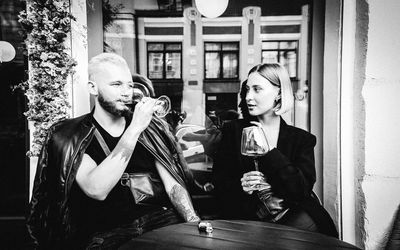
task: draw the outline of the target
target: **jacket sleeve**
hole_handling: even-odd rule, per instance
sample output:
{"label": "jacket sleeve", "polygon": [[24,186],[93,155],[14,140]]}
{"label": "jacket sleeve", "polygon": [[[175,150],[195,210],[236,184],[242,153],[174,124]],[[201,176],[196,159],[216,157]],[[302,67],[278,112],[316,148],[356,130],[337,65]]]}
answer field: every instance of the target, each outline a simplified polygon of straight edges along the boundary
{"label": "jacket sleeve", "polygon": [[49,213],[50,204],[49,203],[49,191],[48,187],[49,183],[47,167],[48,163],[48,153],[49,133],[41,150],[38,160],[35,178],[33,187],[32,196],[30,204],[26,222],[29,238],[27,244],[35,249],[39,249],[43,248],[44,241],[47,239],[48,231],[48,226],[47,217]]}
{"label": "jacket sleeve", "polygon": [[262,157],[260,157],[260,169],[267,177],[267,181],[271,184],[273,192],[277,195],[285,199],[288,205],[297,203],[309,197],[316,179],[314,156],[314,148],[316,144],[316,137],[310,134],[301,137],[293,150],[293,154],[290,159],[282,153],[279,149],[275,148]]}

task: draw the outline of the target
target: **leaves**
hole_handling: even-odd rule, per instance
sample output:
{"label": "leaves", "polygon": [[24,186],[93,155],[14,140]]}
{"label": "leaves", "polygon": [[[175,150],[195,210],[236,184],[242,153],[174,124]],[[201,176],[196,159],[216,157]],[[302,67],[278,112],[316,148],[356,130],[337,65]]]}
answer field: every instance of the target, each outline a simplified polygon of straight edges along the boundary
{"label": "leaves", "polygon": [[35,129],[33,136],[33,142],[32,149],[26,154],[29,156],[37,156],[43,144],[48,131],[51,125],[60,120],[68,118],[71,106],[68,102],[68,95],[65,89],[68,76],[73,74],[76,62],[67,52],[64,42],[71,29],[71,20],[76,20],[69,12],[69,1],[65,0],[31,0],[26,11],[22,11],[19,16],[19,21],[24,29],[26,34],[25,44],[27,46],[30,64],[29,80],[18,85],[21,90],[24,91],[29,101],[28,105],[28,109],[25,113],[29,121],[33,121]]}

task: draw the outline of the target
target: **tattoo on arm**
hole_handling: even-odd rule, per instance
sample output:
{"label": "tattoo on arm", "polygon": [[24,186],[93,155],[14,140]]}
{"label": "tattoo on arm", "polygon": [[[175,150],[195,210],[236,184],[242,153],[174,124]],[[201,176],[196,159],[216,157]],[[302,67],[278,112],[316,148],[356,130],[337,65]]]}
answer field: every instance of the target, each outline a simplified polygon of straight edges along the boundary
{"label": "tattoo on arm", "polygon": [[177,210],[183,217],[185,221],[192,222],[199,221],[200,219],[195,212],[191,201],[188,193],[181,185],[177,184],[175,184],[172,188],[169,193],[170,200]]}
{"label": "tattoo on arm", "polygon": [[131,156],[133,152],[133,150],[123,146],[124,145],[120,145],[120,143],[118,143],[113,151],[111,152],[110,157],[113,158],[118,156],[121,157],[122,160],[127,163],[130,159]]}

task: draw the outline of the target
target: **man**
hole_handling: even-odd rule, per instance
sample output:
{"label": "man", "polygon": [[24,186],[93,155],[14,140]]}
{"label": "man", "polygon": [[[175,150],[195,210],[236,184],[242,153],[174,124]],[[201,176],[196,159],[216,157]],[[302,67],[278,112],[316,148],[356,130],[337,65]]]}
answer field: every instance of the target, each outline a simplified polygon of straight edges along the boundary
{"label": "man", "polygon": [[[95,101],[94,111],[84,116],[59,122],[52,126],[40,155],[35,180],[30,212],[27,222],[28,230],[35,246],[40,249],[81,248],[115,248],[131,238],[151,229],[182,221],[198,221],[199,219],[194,210],[187,189],[189,177],[185,175],[184,163],[171,154],[175,152],[173,147],[166,147],[162,140],[157,140],[163,133],[153,121],[153,113],[155,109],[155,100],[146,97],[136,105],[133,114],[128,106],[131,102],[134,89],[131,73],[125,60],[120,56],[109,53],[103,53],[91,59],[89,63],[89,90]],[[120,180],[124,173],[134,173],[137,172],[150,172],[161,179],[170,202],[161,204],[145,205],[136,204],[129,188]],[[111,151],[108,155],[104,152],[95,131],[98,131]],[[162,152],[158,152],[160,148],[167,148]]]}

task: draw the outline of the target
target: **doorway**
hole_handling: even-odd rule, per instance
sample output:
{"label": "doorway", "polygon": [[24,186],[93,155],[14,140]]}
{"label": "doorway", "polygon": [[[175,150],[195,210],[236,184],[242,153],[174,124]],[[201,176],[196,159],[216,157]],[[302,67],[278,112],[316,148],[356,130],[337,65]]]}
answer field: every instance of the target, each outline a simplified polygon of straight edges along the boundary
{"label": "doorway", "polygon": [[26,134],[27,128],[26,118],[24,114],[26,102],[24,94],[19,90],[13,91],[13,87],[26,80],[27,61],[24,54],[22,30],[18,21],[18,15],[21,10],[25,8],[25,4],[18,1],[2,1],[0,5],[0,40],[8,42],[15,48],[16,53],[15,58],[8,62],[5,61],[0,63],[0,118],[0,195],[1,199],[0,206],[0,218],[23,218],[28,199],[28,184],[27,159],[26,155],[28,142]]}

